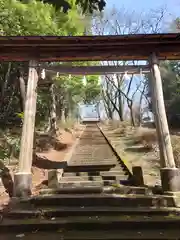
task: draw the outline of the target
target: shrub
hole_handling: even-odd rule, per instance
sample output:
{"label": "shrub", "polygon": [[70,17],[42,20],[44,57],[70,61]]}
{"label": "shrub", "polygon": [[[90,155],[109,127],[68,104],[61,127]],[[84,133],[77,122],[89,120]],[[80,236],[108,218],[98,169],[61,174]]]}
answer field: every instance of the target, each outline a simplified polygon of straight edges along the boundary
{"label": "shrub", "polygon": [[0,140],[0,159],[6,162],[7,161],[9,161],[10,164],[10,159],[13,158],[17,158],[19,157],[20,147],[20,137],[18,136],[11,136],[8,134],[9,135],[4,135]]}
{"label": "shrub", "polygon": [[118,135],[121,136],[126,136],[130,134],[131,133],[132,133],[133,126],[132,128],[131,124],[127,121],[122,121],[124,122],[119,122],[118,126],[119,127],[114,130],[113,129],[113,133]]}
{"label": "shrub", "polygon": [[139,127],[141,128],[138,128],[134,135],[133,140],[135,144],[141,144],[145,147],[144,148],[152,150],[154,145],[157,141],[157,136],[156,131],[155,129],[151,129],[145,128]]}
{"label": "shrub", "polygon": [[174,136],[171,136],[172,145],[173,149],[174,161],[175,159],[176,167],[178,167],[179,169],[180,165],[180,137],[178,136],[172,135]]}
{"label": "shrub", "polygon": [[77,121],[74,119],[69,118],[67,119],[65,120],[67,121],[60,121],[62,120],[58,121],[57,125],[59,126],[57,127],[63,128],[63,129],[68,131],[73,128],[74,128],[75,125]]}

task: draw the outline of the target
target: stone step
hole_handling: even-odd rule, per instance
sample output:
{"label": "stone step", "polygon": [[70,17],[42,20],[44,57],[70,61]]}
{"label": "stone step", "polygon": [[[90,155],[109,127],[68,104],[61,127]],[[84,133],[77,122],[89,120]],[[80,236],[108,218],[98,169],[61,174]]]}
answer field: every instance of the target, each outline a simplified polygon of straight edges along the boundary
{"label": "stone step", "polygon": [[127,176],[69,176],[67,177],[63,176],[60,181],[61,183],[61,181],[64,182],[81,181],[96,181],[111,180],[117,180],[115,181],[126,180],[127,178]]}
{"label": "stone step", "polygon": [[101,176],[70,176],[66,177],[68,176],[63,176],[61,179],[62,182],[66,182],[79,181],[101,181],[103,180]]}
{"label": "stone step", "polygon": [[143,229],[144,230],[151,230],[157,229],[161,230],[168,229],[172,229],[180,232],[179,228],[180,224],[180,217],[174,219],[171,217],[155,216],[145,218],[142,216],[135,216],[131,217],[123,216],[93,216],[89,217],[85,216],[71,216],[64,218],[55,218],[47,220],[48,219],[26,219],[28,220],[20,219],[22,220],[4,218],[0,225],[1,234],[4,232],[21,232],[25,233],[31,231],[31,232],[40,231],[61,231],[61,232],[70,230],[87,231],[100,231],[109,229],[109,231],[117,230],[124,230],[128,231],[135,230],[139,232]]}
{"label": "stone step", "polygon": [[103,164],[99,164],[95,165],[69,165],[66,169],[65,167],[64,172],[90,172],[103,171],[107,171],[116,166],[114,165],[116,164],[107,164],[101,165]]}
{"label": "stone step", "polygon": [[104,160],[98,159],[98,161],[94,162],[88,159],[86,159],[86,156],[82,155],[80,159],[80,157],[75,161],[69,161],[68,166],[90,166],[90,167],[92,166],[107,165],[117,166],[119,163],[116,161],[114,162],[110,160],[112,159],[108,160],[102,159]]}
{"label": "stone step", "polygon": [[101,185],[100,187],[94,186],[89,186],[91,187],[87,186],[89,187],[70,187],[56,188],[48,189],[50,188],[44,189],[42,189],[38,192],[42,195],[53,194],[89,194],[87,193],[93,194],[102,193],[104,188]]}
{"label": "stone step", "polygon": [[65,207],[51,206],[53,207],[49,208],[44,207],[40,209],[16,209],[9,211],[11,212],[6,213],[5,218],[16,219],[20,219],[41,218],[43,215],[43,218],[63,217],[76,216],[94,216],[109,216],[111,217],[120,216],[126,219],[130,218],[134,218],[134,216],[136,220],[138,215],[139,218],[143,217],[146,218],[150,218],[156,216],[159,218],[164,216],[169,217],[180,218],[180,209],[174,208],[133,208],[111,207]]}
{"label": "stone step", "polygon": [[122,185],[118,184],[120,185],[114,186],[93,186],[73,187],[66,187],[52,188],[48,188],[40,190],[40,194],[46,194],[44,195],[51,194],[82,194],[93,193],[91,194],[100,193],[106,193],[111,194],[109,193],[123,194],[127,195],[128,194],[142,194],[150,196],[155,195],[163,195],[163,192],[161,188],[149,187],[141,187]]}
{"label": "stone step", "polygon": [[99,194],[64,194],[58,195],[58,194],[46,196],[33,196],[33,197],[21,200],[21,203],[29,203],[33,204],[37,206],[51,206],[55,205],[62,206],[108,206],[131,207],[175,207],[179,206],[179,201],[178,197],[167,196],[159,195],[146,196],[141,194],[136,195],[132,194],[125,195],[123,194],[108,194],[103,193]]}
{"label": "stone step", "polygon": [[106,171],[100,172],[100,175],[103,176],[112,176],[123,177],[124,176],[125,177],[126,176],[127,179],[127,175],[123,174],[125,173],[122,171],[116,171],[112,170],[114,171]]}
{"label": "stone step", "polygon": [[[65,172],[63,173],[63,177],[79,176],[118,176],[123,178],[124,177],[125,177],[124,173],[121,171],[113,171],[115,170],[111,171],[111,170],[109,171],[96,171],[92,172],[94,171],[87,173],[89,172]],[[126,177],[127,179],[127,176]]]}
{"label": "stone step", "polygon": [[126,175],[121,175],[117,176],[102,176],[102,179],[105,180],[115,180],[119,182],[119,181],[123,180],[127,180],[128,178],[128,176]]}
{"label": "stone step", "polygon": [[98,180],[92,181],[89,180],[85,181],[77,181],[79,180],[75,181],[63,181],[63,178],[59,183],[59,187],[85,187],[90,186],[88,187],[95,186],[100,186],[98,187],[104,186],[108,186],[113,184],[117,184],[119,183],[115,180],[102,180],[96,181]]}
{"label": "stone step", "polygon": [[2,232],[1,236],[3,240],[13,240],[22,235],[22,239],[28,240],[37,239],[49,240],[50,239],[55,240],[59,239],[68,240],[119,240],[142,240],[140,239],[147,240],[175,240],[179,239],[180,234],[180,230],[178,229],[167,229],[163,228],[159,229],[158,228],[154,229],[142,229],[138,230],[134,229],[129,229],[128,231],[123,229],[110,231],[111,230],[82,231],[75,230],[61,231],[36,231],[35,233],[31,231],[31,233],[29,230],[28,234],[23,234],[9,233],[3,234]]}

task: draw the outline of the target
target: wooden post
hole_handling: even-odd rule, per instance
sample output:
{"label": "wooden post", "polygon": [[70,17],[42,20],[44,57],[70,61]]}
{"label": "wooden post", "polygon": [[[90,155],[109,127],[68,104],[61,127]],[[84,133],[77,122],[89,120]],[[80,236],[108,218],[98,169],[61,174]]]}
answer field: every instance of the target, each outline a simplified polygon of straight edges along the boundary
{"label": "wooden post", "polygon": [[150,85],[151,85],[152,97],[152,103],[154,114],[158,139],[159,144],[160,156],[161,175],[162,185],[164,191],[179,191],[180,189],[180,181],[178,180],[177,179],[179,175],[179,171],[176,167],[174,159],[173,152],[170,135],[168,125],[164,102],[162,85],[161,76],[158,64],[158,60],[156,55],[157,54],[153,53],[150,58],[151,69],[152,75],[152,79]]}
{"label": "wooden post", "polygon": [[21,197],[26,196],[31,194],[31,183],[32,185],[31,174],[32,161],[33,149],[34,132],[35,122],[36,108],[37,92],[37,88],[38,76],[36,68],[37,66],[37,62],[33,60],[32,59],[29,63],[29,71],[27,89],[26,100],[25,104],[24,119],[22,132],[20,153],[18,171],[14,177],[14,195],[17,197]]}
{"label": "wooden post", "polygon": [[133,182],[135,186],[144,186],[144,181],[142,167],[140,166],[134,166],[132,167],[133,177]]}

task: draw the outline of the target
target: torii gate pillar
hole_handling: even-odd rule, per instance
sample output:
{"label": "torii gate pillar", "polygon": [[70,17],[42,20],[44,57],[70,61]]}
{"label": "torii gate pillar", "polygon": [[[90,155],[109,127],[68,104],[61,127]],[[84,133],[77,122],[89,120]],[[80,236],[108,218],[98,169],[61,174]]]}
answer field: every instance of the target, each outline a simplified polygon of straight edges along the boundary
{"label": "torii gate pillar", "polygon": [[161,76],[158,64],[158,60],[156,55],[157,54],[153,53],[150,58],[150,61],[152,77],[150,84],[151,88],[152,104],[154,115],[159,146],[160,154],[160,167],[162,186],[164,192],[176,192],[180,191],[180,172],[175,163],[173,153],[167,119],[164,102],[162,85]]}
{"label": "torii gate pillar", "polygon": [[35,120],[36,110],[37,92],[38,74],[36,69],[37,67],[37,61],[33,60],[29,62],[29,71],[27,89],[25,105],[24,116],[23,127],[22,131],[21,144],[19,162],[18,170],[15,174],[14,179],[14,196],[17,197],[25,197],[32,194],[31,193],[32,178],[31,169],[32,165],[33,149],[34,134]]}

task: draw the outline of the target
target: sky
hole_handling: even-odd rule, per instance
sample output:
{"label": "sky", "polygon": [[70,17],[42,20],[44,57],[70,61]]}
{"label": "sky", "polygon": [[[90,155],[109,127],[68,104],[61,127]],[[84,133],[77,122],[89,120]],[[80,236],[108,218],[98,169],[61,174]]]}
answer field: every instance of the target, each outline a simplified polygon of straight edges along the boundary
{"label": "sky", "polygon": [[[153,10],[158,9],[165,8],[167,12],[166,15],[167,20],[166,18],[167,23],[168,23],[172,22],[172,18],[173,20],[177,17],[180,17],[180,0],[106,0],[107,3],[106,10],[107,11],[113,7],[117,8],[115,9],[120,9],[125,8],[125,10],[129,10],[130,12],[134,11],[137,13],[144,13],[149,12],[152,8]],[[81,113],[83,115],[81,116],[92,115],[92,117],[93,117],[95,113],[93,111],[92,113],[92,108],[84,108]],[[103,114],[104,116],[104,112],[102,110]]]}
{"label": "sky", "polygon": [[180,0],[107,0],[107,8],[114,6],[115,6],[118,8],[120,8],[125,7],[126,9],[129,8],[130,10],[134,10],[138,12],[147,11],[151,9],[159,8],[163,6],[166,6],[168,12],[173,15],[176,16],[180,16]]}

